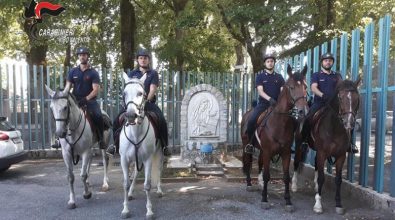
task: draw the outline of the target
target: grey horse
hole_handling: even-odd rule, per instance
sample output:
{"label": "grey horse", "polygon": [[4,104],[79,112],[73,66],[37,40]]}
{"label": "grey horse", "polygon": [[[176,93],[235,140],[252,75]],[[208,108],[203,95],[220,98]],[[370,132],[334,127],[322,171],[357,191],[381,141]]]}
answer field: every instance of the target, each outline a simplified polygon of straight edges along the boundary
{"label": "grey horse", "polygon": [[[70,197],[68,203],[68,208],[72,209],[76,208],[75,201],[74,183],[73,164],[77,165],[80,156],[82,161],[82,166],[80,175],[84,186],[84,192],[83,197],[86,199],[91,199],[92,193],[89,188],[88,176],[93,154],[92,148],[96,145],[98,145],[98,138],[93,133],[90,125],[83,110],[79,108],[74,97],[67,92],[63,91],[53,91],[46,85],[45,85],[47,93],[48,93],[51,99],[50,107],[54,117],[56,125],[56,129],[55,133],[60,139],[62,154],[67,170],[67,176],[70,188]],[[107,173],[109,159],[104,150],[101,151],[104,169],[104,176],[103,180],[102,191],[107,191],[109,187]],[[104,140],[107,146],[108,146],[111,129],[110,128],[104,131]]]}

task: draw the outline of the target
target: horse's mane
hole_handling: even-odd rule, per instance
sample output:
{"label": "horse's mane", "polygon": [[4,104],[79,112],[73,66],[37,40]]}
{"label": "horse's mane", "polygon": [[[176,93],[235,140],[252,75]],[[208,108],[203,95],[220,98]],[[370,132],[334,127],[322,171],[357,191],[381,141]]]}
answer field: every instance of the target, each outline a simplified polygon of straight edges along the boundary
{"label": "horse's mane", "polygon": [[349,80],[343,80],[338,83],[336,91],[337,93],[341,90],[358,91],[357,85],[355,85],[355,83],[353,81]]}
{"label": "horse's mane", "polygon": [[[56,90],[56,91],[53,97],[52,98],[54,99],[67,98],[67,97],[64,92],[60,90]],[[74,102],[75,105],[77,105],[77,101],[75,96],[72,93],[68,92],[67,94],[70,98],[71,96],[72,102]]]}
{"label": "horse's mane", "polygon": [[302,75],[304,74],[302,74],[298,71],[299,72],[294,72],[296,73],[292,74],[292,77],[294,81],[298,81],[303,83],[305,77]]}

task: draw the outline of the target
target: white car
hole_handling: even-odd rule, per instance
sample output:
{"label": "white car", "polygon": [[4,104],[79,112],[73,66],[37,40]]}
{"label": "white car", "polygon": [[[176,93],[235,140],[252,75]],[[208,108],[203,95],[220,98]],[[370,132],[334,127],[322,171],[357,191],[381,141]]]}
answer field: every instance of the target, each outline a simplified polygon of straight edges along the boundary
{"label": "white car", "polygon": [[21,136],[21,132],[15,129],[6,119],[6,117],[0,117],[0,172],[6,171],[11,165],[22,161],[27,158],[27,153],[24,149],[23,141]]}
{"label": "white car", "polygon": [[[386,120],[385,122],[386,134],[392,132],[393,118],[393,111],[386,111]],[[373,115],[371,119],[371,131],[374,132],[375,132],[376,126],[376,117],[375,119],[376,114],[375,113],[371,114]],[[357,121],[356,122],[355,127],[357,131],[361,131],[362,127],[362,120],[363,119],[359,118],[355,120]]]}

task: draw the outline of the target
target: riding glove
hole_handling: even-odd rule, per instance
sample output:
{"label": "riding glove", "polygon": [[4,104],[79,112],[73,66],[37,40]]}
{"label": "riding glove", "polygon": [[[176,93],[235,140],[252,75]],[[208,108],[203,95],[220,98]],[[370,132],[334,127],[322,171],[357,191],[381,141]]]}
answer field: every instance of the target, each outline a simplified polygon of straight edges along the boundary
{"label": "riding glove", "polygon": [[270,105],[272,106],[276,105],[277,101],[275,99],[271,98],[269,100]]}

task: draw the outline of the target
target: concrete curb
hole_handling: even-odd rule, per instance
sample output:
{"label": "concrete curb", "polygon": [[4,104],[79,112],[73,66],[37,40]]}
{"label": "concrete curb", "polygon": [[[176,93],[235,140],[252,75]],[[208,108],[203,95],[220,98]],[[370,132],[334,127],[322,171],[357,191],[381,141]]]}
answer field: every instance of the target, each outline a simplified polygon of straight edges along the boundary
{"label": "concrete curb", "polygon": [[[371,188],[366,188],[361,186],[356,183],[352,183],[347,180],[343,179],[342,185],[341,186],[341,190],[342,196],[350,196],[365,202],[371,207],[375,209],[379,209],[383,210],[388,211],[395,217],[395,198],[391,197],[388,193],[378,193]],[[314,169],[311,165],[305,164],[302,171],[298,177],[298,186],[301,186],[301,183],[305,183],[307,182],[313,186],[314,186]],[[325,172],[325,180],[323,188],[323,193],[325,193],[325,188],[330,189],[334,191],[335,189],[335,176],[331,174]],[[290,170],[293,170],[293,168],[290,167]]]}

